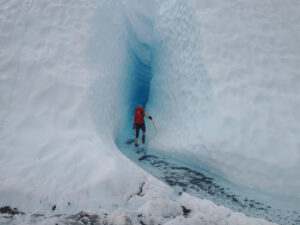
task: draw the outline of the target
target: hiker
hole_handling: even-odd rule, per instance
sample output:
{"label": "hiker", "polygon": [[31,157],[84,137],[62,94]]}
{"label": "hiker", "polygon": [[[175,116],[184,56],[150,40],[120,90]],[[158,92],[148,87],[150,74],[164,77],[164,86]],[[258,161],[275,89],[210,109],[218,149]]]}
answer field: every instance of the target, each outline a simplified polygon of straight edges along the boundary
{"label": "hiker", "polygon": [[143,133],[142,140],[142,144],[146,143],[145,142],[146,129],[144,120],[144,116],[149,119],[152,120],[152,117],[147,115],[144,109],[143,109],[141,104],[139,104],[139,106],[135,109],[134,114],[134,120],[133,129],[137,130],[136,131],[135,145],[137,148],[138,144],[139,130],[142,129]]}

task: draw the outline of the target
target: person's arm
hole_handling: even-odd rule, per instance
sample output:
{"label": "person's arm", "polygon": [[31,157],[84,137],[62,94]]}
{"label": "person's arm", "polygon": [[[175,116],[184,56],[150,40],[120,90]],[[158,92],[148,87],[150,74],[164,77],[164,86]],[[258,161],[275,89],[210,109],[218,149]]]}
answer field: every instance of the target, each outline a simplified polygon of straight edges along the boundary
{"label": "person's arm", "polygon": [[152,117],[147,115],[145,111],[145,117],[151,120],[152,120]]}

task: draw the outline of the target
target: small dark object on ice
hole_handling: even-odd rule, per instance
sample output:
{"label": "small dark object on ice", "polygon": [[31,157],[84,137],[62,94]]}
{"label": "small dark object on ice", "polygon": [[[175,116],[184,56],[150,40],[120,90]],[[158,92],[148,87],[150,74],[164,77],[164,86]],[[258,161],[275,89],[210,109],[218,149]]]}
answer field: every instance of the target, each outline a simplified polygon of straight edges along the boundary
{"label": "small dark object on ice", "polygon": [[140,161],[141,161],[147,158],[147,155],[144,155],[140,157],[139,160]]}
{"label": "small dark object on ice", "polygon": [[55,204],[52,208],[52,212],[53,211],[56,209],[56,205]]}
{"label": "small dark object on ice", "polygon": [[188,215],[191,211],[191,210],[186,208],[183,206],[181,206],[181,207],[183,211],[184,216],[188,216]]}
{"label": "small dark object on ice", "polygon": [[0,213],[3,214],[5,213],[6,214],[14,215],[19,214],[23,214],[24,216],[24,213],[20,211],[19,212],[17,208],[13,208],[13,209],[8,206],[5,206],[0,208]]}

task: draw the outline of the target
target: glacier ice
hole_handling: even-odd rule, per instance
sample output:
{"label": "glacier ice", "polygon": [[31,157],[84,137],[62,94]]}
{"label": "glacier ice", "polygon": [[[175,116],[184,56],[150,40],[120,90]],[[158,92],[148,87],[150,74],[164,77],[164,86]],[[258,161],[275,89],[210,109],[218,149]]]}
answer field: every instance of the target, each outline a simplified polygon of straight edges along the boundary
{"label": "glacier ice", "polygon": [[[138,103],[144,104],[148,113],[153,116],[158,127],[158,134],[148,128],[149,147],[156,150],[194,165],[199,165],[237,184],[299,198],[300,179],[299,118],[300,112],[299,43],[299,3],[294,0],[284,3],[277,1],[270,2],[233,0],[225,3],[218,1],[140,1],[134,0],[77,2],[72,4],[64,1],[11,1],[0,2],[0,23],[1,31],[0,72],[1,82],[0,135],[1,139],[0,152],[0,196],[1,204],[15,205],[26,211],[48,211],[55,202],[58,212],[73,213],[82,209],[93,210],[101,208],[112,211],[120,207],[137,210],[148,201],[158,198],[175,198],[170,188],[148,174],[119,152],[115,142],[120,136],[130,135],[133,107]],[[145,197],[127,200],[142,182],[149,184]],[[189,219],[196,223],[203,219],[201,213]]]}
{"label": "glacier ice", "polygon": [[[150,143],[151,147],[186,160],[195,164],[200,164],[236,183],[263,190],[299,197],[300,179],[299,138],[300,134],[299,119],[300,105],[299,92],[300,88],[299,59],[299,23],[299,4],[296,0],[285,4],[278,1],[267,2],[253,1],[249,2],[237,1],[222,3],[215,1],[194,1],[192,5],[197,16],[193,17],[191,12],[182,6],[182,2],[166,1],[161,7],[161,12],[156,20],[155,33],[160,37],[162,53],[157,56],[153,78],[151,82],[149,101],[146,108],[153,114],[160,132],[154,135]],[[199,25],[195,26],[196,21]]]}

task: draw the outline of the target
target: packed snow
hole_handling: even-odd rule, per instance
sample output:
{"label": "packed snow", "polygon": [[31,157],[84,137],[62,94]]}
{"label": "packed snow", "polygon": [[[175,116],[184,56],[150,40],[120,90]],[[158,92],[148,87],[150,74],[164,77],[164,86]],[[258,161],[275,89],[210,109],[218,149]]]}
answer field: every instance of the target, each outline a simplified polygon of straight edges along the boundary
{"label": "packed snow", "polygon": [[194,165],[199,165],[237,184],[292,197],[299,202],[300,176],[300,97],[300,55],[299,51],[300,23],[300,3],[294,0],[285,3],[278,1],[252,1],[232,0],[227,2],[200,0],[187,1],[171,0],[158,1],[136,0],[99,0],[67,2],[62,0],[26,1],[0,1],[0,155],[0,207],[8,206],[15,207],[26,214],[0,214],[0,224],[44,224],[93,222],[100,224],[190,224],[272,224],[265,220],[248,217],[207,200],[193,197],[185,193],[179,196],[174,190],[139,167],[119,151],[115,142],[120,136],[130,134],[133,107],[140,103],[146,106],[146,111],[154,118],[158,128],[157,134],[147,126],[147,141],[149,147]]}
{"label": "packed snow", "polygon": [[218,206],[207,200],[203,200],[184,194],[176,201],[162,198],[153,199],[148,201],[138,209],[136,211],[120,208],[116,209],[113,213],[108,213],[102,210],[98,210],[97,212],[80,212],[74,215],[62,214],[59,215],[50,213],[46,214],[33,214],[25,215],[20,213],[13,216],[10,214],[6,214],[0,215],[0,218],[3,222],[3,224],[45,224],[49,225],[60,224],[86,224],[105,225],[109,224],[116,225],[125,225],[130,224],[134,225],[145,224],[187,225],[211,224],[226,225],[230,224],[239,225],[241,224],[246,225],[270,225],[275,223],[268,222],[262,219],[247,217],[243,214],[231,211],[231,210],[221,206]]}

